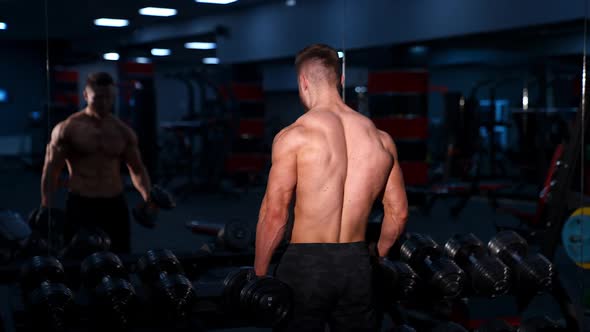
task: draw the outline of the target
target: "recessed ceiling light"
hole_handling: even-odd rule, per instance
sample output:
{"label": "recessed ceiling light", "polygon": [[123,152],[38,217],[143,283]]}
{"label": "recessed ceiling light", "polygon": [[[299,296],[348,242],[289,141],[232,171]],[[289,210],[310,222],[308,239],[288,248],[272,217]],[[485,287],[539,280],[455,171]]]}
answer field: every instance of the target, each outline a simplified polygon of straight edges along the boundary
{"label": "recessed ceiling light", "polygon": [[142,15],[148,16],[152,16],[167,17],[174,16],[178,13],[176,9],[168,8],[150,7],[140,8],[139,13]]}
{"label": "recessed ceiling light", "polygon": [[135,58],[136,63],[145,64],[151,63],[151,59],[150,59],[146,57],[139,57]]}
{"label": "recessed ceiling light", "polygon": [[94,20],[94,24],[98,26],[113,27],[124,27],[129,25],[129,21],[125,19],[102,18],[101,18]]}
{"label": "recessed ceiling light", "polygon": [[118,61],[120,57],[118,53],[112,52],[108,52],[110,53],[106,53],[103,55],[103,59],[111,61]]}
{"label": "recessed ceiling light", "polygon": [[201,3],[218,4],[223,4],[223,5],[232,3],[238,1],[236,0],[195,0],[196,2]]}
{"label": "recessed ceiling light", "polygon": [[171,54],[171,50],[170,49],[154,48],[151,50],[151,54],[155,56],[167,56]]}
{"label": "recessed ceiling light", "polygon": [[218,58],[214,57],[206,57],[208,58],[204,58],[203,61],[204,64],[219,64],[220,62],[220,60]]}
{"label": "recessed ceiling light", "polygon": [[216,43],[208,42],[189,42],[184,44],[185,48],[190,49],[197,49],[204,50],[215,49],[216,47]]}
{"label": "recessed ceiling light", "polygon": [[7,28],[7,24],[4,22],[0,22],[0,30],[6,30]]}
{"label": "recessed ceiling light", "polygon": [[286,0],[286,5],[289,6],[295,6],[296,4],[296,0]]}

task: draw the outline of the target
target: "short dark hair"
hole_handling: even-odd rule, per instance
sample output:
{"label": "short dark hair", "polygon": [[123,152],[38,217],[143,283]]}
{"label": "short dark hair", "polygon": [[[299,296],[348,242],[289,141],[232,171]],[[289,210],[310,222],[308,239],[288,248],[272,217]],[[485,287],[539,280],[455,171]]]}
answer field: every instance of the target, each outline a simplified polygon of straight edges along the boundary
{"label": "short dark hair", "polygon": [[86,83],[86,86],[95,89],[93,88],[100,87],[106,87],[112,85],[114,85],[114,81],[112,76],[108,73],[104,72],[95,72],[88,75]]}
{"label": "short dark hair", "polygon": [[296,57],[295,62],[296,69],[298,74],[305,63],[312,61],[318,61],[326,70],[329,77],[325,77],[330,81],[331,81],[337,85],[340,83],[341,71],[341,66],[337,51],[333,48],[324,44],[312,44],[299,51]]}

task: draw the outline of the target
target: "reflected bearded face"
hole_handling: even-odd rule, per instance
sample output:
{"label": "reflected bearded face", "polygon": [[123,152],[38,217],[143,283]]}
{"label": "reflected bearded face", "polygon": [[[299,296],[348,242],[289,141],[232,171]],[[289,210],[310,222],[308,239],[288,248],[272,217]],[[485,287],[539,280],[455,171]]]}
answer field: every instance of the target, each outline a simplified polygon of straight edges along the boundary
{"label": "reflected bearded face", "polygon": [[86,87],[85,92],[85,98],[87,102],[89,107],[100,115],[104,116],[110,113],[113,107],[114,102],[115,98],[115,90],[114,86],[108,86],[104,87]]}

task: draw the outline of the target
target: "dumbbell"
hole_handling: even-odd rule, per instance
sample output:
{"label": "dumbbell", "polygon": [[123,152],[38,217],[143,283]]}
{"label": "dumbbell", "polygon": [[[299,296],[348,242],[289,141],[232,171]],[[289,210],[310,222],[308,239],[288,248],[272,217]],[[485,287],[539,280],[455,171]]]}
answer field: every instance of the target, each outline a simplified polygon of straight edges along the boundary
{"label": "dumbbell", "polygon": [[155,312],[163,314],[159,317],[164,321],[175,322],[188,318],[192,306],[196,299],[196,294],[192,284],[185,275],[181,263],[171,251],[166,249],[153,249],[148,251],[137,261],[137,272],[142,281],[147,287],[150,297],[154,305]]}
{"label": "dumbbell", "polygon": [[256,277],[253,267],[243,267],[229,273],[223,283],[223,300],[225,309],[235,315],[249,320],[251,324],[260,327],[271,327],[276,326],[286,319],[290,312],[292,305],[292,294],[290,289],[286,284],[275,278],[270,276]]}
{"label": "dumbbell", "polygon": [[245,250],[253,243],[253,233],[250,227],[244,223],[237,221],[231,221],[222,226],[217,224],[207,223],[196,221],[189,221],[186,225],[193,233],[207,235],[215,236],[216,238],[217,245],[222,248],[237,251]]}
{"label": "dumbbell", "polygon": [[157,185],[153,185],[150,191],[149,200],[146,202],[142,201],[132,209],[132,215],[137,223],[142,226],[151,229],[156,227],[158,216],[159,209],[168,210],[172,210],[177,206],[173,195],[165,189]]}
{"label": "dumbbell", "polygon": [[23,300],[27,311],[31,317],[30,321],[34,330],[55,331],[64,331],[69,322],[74,303],[72,291],[64,284],[65,276],[63,265],[56,258],[52,257],[35,256],[22,265],[20,273],[20,282]]}
{"label": "dumbbell", "polygon": [[462,293],[465,282],[465,273],[456,263],[444,256],[441,248],[430,236],[416,233],[406,233],[403,237],[400,248],[399,255],[400,259],[410,265],[418,274],[425,285],[434,296],[444,299],[453,299],[459,297]]}
{"label": "dumbbell", "polygon": [[136,292],[133,286],[127,279],[127,273],[125,268],[119,257],[111,252],[104,251],[95,253],[87,257],[81,264],[80,273],[83,284],[89,291],[90,295],[92,312],[95,323],[101,327],[121,329],[128,327],[130,322],[135,316],[138,304]]}
{"label": "dumbbell", "polygon": [[68,245],[62,249],[60,256],[75,259],[83,259],[97,252],[109,251],[111,246],[111,240],[109,235],[99,227],[91,226],[86,226],[80,228],[73,237]]}
{"label": "dumbbell", "polygon": [[392,261],[386,258],[384,258],[379,260],[379,275],[381,279],[380,285],[384,294],[387,299],[394,299],[400,301],[409,300],[416,294],[420,280],[415,271],[406,263],[397,261]]}
{"label": "dumbbell", "polygon": [[518,332],[555,332],[566,331],[566,327],[561,324],[547,316],[534,316],[524,320],[518,330]]}
{"label": "dumbbell", "polygon": [[494,255],[498,257],[511,269],[514,284],[517,291],[528,294],[538,294],[551,288],[555,274],[554,267],[547,258],[538,253],[532,254],[528,254],[528,243],[519,235],[513,231],[502,231],[489,241],[488,246],[489,251]]}
{"label": "dumbbell", "polygon": [[511,280],[510,269],[497,257],[489,255],[484,243],[477,238],[473,233],[456,235],[449,239],[444,247],[445,253],[459,265],[466,273],[469,281],[470,289],[474,294],[493,298],[505,294],[509,291],[511,284]]}

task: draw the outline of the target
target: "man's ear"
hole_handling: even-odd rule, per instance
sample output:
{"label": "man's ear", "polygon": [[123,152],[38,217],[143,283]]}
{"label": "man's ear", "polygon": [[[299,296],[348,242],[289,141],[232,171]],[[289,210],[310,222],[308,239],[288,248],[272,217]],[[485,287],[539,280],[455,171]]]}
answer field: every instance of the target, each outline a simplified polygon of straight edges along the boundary
{"label": "man's ear", "polygon": [[88,102],[88,96],[86,88],[84,88],[83,93],[83,97],[86,102]]}
{"label": "man's ear", "polygon": [[304,91],[309,89],[309,82],[305,76],[306,75],[301,74],[300,77],[301,86]]}
{"label": "man's ear", "polygon": [[345,82],[345,76],[343,73],[340,78],[340,83],[343,88],[344,88],[345,84],[344,86]]}

